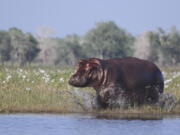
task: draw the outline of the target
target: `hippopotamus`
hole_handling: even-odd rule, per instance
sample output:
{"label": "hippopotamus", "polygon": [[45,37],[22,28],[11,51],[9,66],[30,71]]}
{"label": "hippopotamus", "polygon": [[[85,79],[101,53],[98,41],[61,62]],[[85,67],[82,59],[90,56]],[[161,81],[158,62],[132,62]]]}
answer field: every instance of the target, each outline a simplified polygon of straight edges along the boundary
{"label": "hippopotamus", "polygon": [[131,105],[141,105],[147,103],[157,103],[159,99],[159,94],[163,93],[164,85],[164,81],[162,73],[158,67],[153,63],[147,60],[131,57],[126,57],[124,58],[116,58],[104,60],[103,59],[95,58],[80,59],[77,64],[75,73],[71,76],[69,80],[69,84],[76,87],[91,87],[95,89],[96,93],[96,99],[98,104],[103,108],[112,107],[116,107],[120,106],[119,100],[124,102],[122,103],[127,103]]}

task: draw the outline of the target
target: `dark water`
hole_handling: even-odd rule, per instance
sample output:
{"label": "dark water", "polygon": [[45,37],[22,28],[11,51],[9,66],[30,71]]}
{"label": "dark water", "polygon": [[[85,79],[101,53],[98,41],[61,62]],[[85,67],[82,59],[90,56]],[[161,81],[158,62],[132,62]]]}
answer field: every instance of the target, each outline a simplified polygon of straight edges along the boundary
{"label": "dark water", "polygon": [[180,116],[166,117],[156,117],[151,120],[151,118],[146,119],[142,118],[118,117],[110,117],[91,115],[70,114],[66,115],[62,115],[40,114],[12,114],[8,115],[3,113],[0,117],[0,135],[180,135]]}

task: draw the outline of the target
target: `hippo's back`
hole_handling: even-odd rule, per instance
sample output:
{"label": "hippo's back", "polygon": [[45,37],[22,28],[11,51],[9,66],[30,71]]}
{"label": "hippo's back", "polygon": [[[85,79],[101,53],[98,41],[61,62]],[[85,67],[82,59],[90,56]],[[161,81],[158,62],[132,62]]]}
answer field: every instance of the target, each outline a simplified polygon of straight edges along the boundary
{"label": "hippo's back", "polygon": [[122,84],[125,89],[129,90],[133,90],[142,88],[150,86],[157,86],[159,90],[160,93],[162,93],[164,88],[164,81],[163,76],[159,68],[153,63],[149,61],[131,57],[127,57],[125,58],[110,59],[109,61],[110,65],[112,65],[116,68],[117,76],[117,77]]}

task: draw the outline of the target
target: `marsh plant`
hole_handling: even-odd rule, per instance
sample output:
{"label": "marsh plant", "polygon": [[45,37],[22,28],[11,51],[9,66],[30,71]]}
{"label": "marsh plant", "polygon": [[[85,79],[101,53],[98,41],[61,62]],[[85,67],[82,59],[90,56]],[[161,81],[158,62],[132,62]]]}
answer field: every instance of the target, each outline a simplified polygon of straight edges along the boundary
{"label": "marsh plant", "polygon": [[[0,112],[50,112],[54,113],[58,112],[62,113],[63,112],[80,112],[87,111],[83,106],[83,104],[90,104],[91,96],[95,95],[95,91],[91,89],[87,88],[85,89],[75,88],[69,85],[68,82],[69,78],[72,73],[72,69],[68,68],[15,68],[1,67],[0,70]],[[163,69],[163,73],[165,78],[165,92],[167,92],[175,95],[179,103],[180,99],[180,68],[166,68],[168,69]],[[115,109],[113,112],[136,112],[134,113],[141,112],[150,112],[150,110],[153,112],[163,112],[163,110],[159,108],[149,107],[150,106],[145,106],[141,108],[131,108],[127,110],[119,110]],[[180,106],[178,105],[170,112],[180,113]],[[111,110],[103,112],[112,112]]]}

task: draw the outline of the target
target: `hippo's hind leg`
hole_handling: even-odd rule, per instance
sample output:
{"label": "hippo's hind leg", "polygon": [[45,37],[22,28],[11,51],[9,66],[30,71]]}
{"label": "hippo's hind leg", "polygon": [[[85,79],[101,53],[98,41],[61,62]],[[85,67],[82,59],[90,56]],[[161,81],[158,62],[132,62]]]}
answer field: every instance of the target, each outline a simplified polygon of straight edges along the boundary
{"label": "hippo's hind leg", "polygon": [[152,86],[145,90],[147,91],[146,94],[147,92],[146,99],[146,103],[148,103],[153,104],[158,102],[159,101],[160,89],[158,85],[154,85],[156,86]]}
{"label": "hippo's hind leg", "polygon": [[162,74],[159,70],[156,74],[156,76],[154,80],[156,81],[152,83],[154,84],[152,85],[151,86],[151,87],[149,91],[149,96],[151,100],[152,103],[156,103],[160,100],[159,99],[160,94],[162,94],[164,90],[164,79]]}

